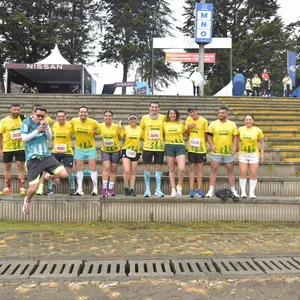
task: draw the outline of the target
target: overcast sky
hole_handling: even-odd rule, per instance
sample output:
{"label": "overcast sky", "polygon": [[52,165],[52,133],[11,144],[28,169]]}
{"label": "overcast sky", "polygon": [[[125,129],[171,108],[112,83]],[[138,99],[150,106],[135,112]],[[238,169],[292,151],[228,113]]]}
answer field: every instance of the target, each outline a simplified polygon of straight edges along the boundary
{"label": "overcast sky", "polygon": [[[120,65],[117,69],[112,65],[104,65],[91,68],[87,68],[93,73],[98,73],[99,77],[94,76],[97,81],[97,92],[98,94],[102,92],[102,88],[104,83],[112,83],[122,81],[122,68]],[[286,24],[297,21],[298,17],[300,20],[299,6],[300,8],[300,0],[276,0],[280,6],[279,14],[282,16],[283,20]],[[178,93],[181,95],[192,95],[192,88],[191,83],[189,79],[182,78],[174,85],[162,92],[156,94],[175,95]],[[183,11],[184,0],[169,0],[171,5],[171,9],[173,10],[175,19],[183,21],[182,15]],[[130,71],[128,78],[128,82],[134,80],[134,71]],[[179,63],[173,63],[173,66],[178,72],[181,71],[181,67]],[[121,88],[117,88],[115,94],[121,94]],[[175,25],[181,25],[176,23]],[[129,88],[128,91],[132,91]]]}

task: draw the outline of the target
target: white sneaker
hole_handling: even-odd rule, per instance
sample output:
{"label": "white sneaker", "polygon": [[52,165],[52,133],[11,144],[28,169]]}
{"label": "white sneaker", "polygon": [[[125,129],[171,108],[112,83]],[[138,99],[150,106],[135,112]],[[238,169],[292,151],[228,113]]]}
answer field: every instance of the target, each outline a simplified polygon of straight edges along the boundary
{"label": "white sneaker", "polygon": [[183,196],[182,195],[182,187],[178,187],[177,185],[177,197]]}
{"label": "white sneaker", "polygon": [[209,190],[206,195],[206,197],[210,197],[209,198],[213,196],[214,195],[214,191],[213,190]]}
{"label": "white sneaker", "polygon": [[241,198],[247,198],[247,196],[245,192],[243,193],[242,191]]}
{"label": "white sneaker", "polygon": [[172,199],[173,198],[177,198],[177,193],[175,188],[173,190],[172,188],[171,194]]}
{"label": "white sneaker", "polygon": [[23,204],[22,211],[24,214],[29,215],[30,213],[30,208],[31,204],[27,202],[27,197],[25,197],[24,200]]}
{"label": "white sneaker", "polygon": [[97,196],[98,194],[98,188],[96,187],[94,187],[91,194],[93,196]]}
{"label": "white sneaker", "polygon": [[256,197],[254,193],[249,193],[249,198],[252,199],[256,199]]}
{"label": "white sneaker", "polygon": [[236,190],[232,191],[231,192],[233,193],[234,197],[240,198],[238,197],[240,197]]}
{"label": "white sneaker", "polygon": [[75,194],[78,196],[84,195],[84,193],[82,189],[83,188],[78,188]]}

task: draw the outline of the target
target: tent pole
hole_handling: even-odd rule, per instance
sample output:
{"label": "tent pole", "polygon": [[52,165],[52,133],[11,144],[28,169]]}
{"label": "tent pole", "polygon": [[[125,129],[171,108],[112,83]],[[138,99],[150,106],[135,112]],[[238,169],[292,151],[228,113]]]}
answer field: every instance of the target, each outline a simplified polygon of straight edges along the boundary
{"label": "tent pole", "polygon": [[81,80],[81,94],[84,94],[84,67],[82,64],[82,73],[81,77],[82,75]]}
{"label": "tent pole", "polygon": [[5,74],[4,89],[6,95],[8,92],[8,77],[9,75],[7,67],[5,70]]}

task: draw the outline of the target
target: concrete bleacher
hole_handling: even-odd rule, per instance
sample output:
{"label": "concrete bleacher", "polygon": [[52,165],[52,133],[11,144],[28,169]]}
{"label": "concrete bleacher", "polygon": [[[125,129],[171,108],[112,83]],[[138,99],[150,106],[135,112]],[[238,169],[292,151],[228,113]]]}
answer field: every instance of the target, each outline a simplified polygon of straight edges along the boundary
{"label": "concrete bleacher", "polygon": [[[218,110],[223,104],[231,109],[230,117],[239,127],[244,125],[243,118],[248,112],[255,116],[255,124],[263,130],[265,135],[265,162],[260,164],[258,185],[256,191],[257,201],[241,200],[245,203],[256,203],[274,200],[277,204],[289,200],[296,208],[289,208],[298,215],[293,215],[293,220],[300,220],[299,196],[300,152],[300,121],[297,117],[300,109],[300,101],[294,98],[286,99],[273,98],[235,97],[194,97],[172,96],[126,96],[74,95],[20,94],[9,95],[1,94],[0,99],[0,118],[7,116],[9,107],[13,103],[20,103],[24,115],[30,115],[32,106],[37,103],[41,103],[47,108],[50,117],[55,118],[55,111],[63,108],[67,113],[68,119],[77,116],[78,108],[82,105],[89,107],[89,116],[99,122],[103,122],[103,114],[105,110],[112,110],[114,114],[113,118],[115,122],[122,120],[122,124],[127,123],[128,114],[135,114],[140,118],[147,113],[150,101],[160,101],[160,112],[165,115],[170,107],[177,107],[183,120],[188,116],[187,109],[188,105],[196,105],[201,116],[207,118],[209,122],[216,119]],[[195,201],[188,198],[187,194],[189,189],[188,178],[188,163],[185,171],[184,196],[175,200],[170,198],[160,199],[151,198],[146,200],[141,196],[144,192],[143,167],[141,161],[138,166],[137,175],[136,190],[139,196],[134,199],[127,199],[123,196],[122,163],[118,168],[118,174],[116,187],[117,197],[101,200],[101,205],[107,204],[108,206],[117,201],[132,203],[133,202],[152,202],[173,204],[179,201],[191,203]],[[66,181],[59,186],[55,187],[55,195],[38,197],[40,205],[50,205],[45,203],[50,200],[55,204],[59,200],[78,203],[86,200],[92,205],[99,201],[99,197],[92,197],[88,196],[92,189],[90,177],[86,176],[84,180],[84,191],[87,195],[80,197],[68,197],[68,185]],[[228,187],[228,180],[224,166],[221,166],[217,180],[216,189]],[[210,168],[208,161],[204,167],[203,191],[207,192]],[[22,218],[20,213],[13,214],[14,203],[12,207],[6,208],[4,216],[11,218]],[[166,195],[170,193],[169,177],[164,176],[162,188]],[[16,166],[13,166],[13,174],[12,187],[16,193],[18,189]],[[20,201],[20,196],[15,195],[11,196],[0,197],[3,203],[15,200]],[[100,159],[100,150],[98,153],[99,189],[101,185],[101,175],[102,167]],[[4,187],[3,164],[0,164],[0,188]],[[239,192],[238,180],[239,176],[238,163],[236,160],[235,165],[236,187]],[[101,137],[96,137],[97,150],[101,148]],[[204,201],[220,203],[218,199],[202,200],[196,199],[199,203]],[[110,215],[110,220],[124,220],[119,216],[115,216],[115,219]],[[35,220],[44,219],[40,214],[36,213]],[[169,171],[166,162],[163,167],[163,172]],[[101,216],[95,215],[96,220],[102,220]],[[146,212],[146,219],[152,220]],[[153,178],[151,183],[154,190],[154,178]]]}

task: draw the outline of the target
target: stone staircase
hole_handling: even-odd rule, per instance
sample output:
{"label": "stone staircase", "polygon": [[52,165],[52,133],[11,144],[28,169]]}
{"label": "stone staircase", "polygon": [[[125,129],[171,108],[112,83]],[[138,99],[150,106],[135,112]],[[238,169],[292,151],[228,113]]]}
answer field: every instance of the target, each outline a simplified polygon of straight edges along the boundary
{"label": "stone staircase", "polygon": [[[89,107],[89,116],[99,122],[103,121],[103,111],[112,110],[114,114],[113,118],[116,123],[121,119],[123,123],[127,123],[128,114],[135,114],[140,118],[147,113],[150,101],[160,101],[160,112],[165,115],[168,109],[176,106],[181,114],[183,120],[188,116],[187,109],[188,105],[196,105],[201,116],[207,118],[209,122],[216,119],[219,107],[226,104],[231,110],[230,119],[236,122],[238,127],[243,126],[243,118],[248,112],[255,116],[255,124],[263,130],[266,138],[265,162],[260,164],[259,171],[259,179],[256,194],[265,197],[271,196],[294,197],[299,195],[299,178],[297,177],[300,173],[300,121],[297,117],[300,110],[300,100],[293,98],[288,99],[278,98],[245,98],[225,97],[221,98],[205,97],[157,96],[121,96],[85,95],[21,94],[0,94],[0,118],[7,116],[9,107],[13,103],[20,103],[23,114],[30,115],[32,106],[39,103],[46,107],[50,117],[55,118],[55,112],[59,109],[65,109],[69,118],[77,116],[78,110],[81,105]],[[144,188],[143,174],[144,168],[140,162],[137,172],[137,180],[136,189],[138,194],[143,194]],[[227,188],[227,177],[225,167],[221,165],[216,188]],[[118,168],[117,187],[117,193],[122,194],[123,188],[122,171],[122,163]],[[209,169],[209,161],[204,165],[204,191],[208,191]],[[56,188],[55,194],[68,194],[68,186],[66,182]],[[13,178],[12,185],[15,192],[18,185],[16,166],[13,166]],[[85,179],[84,192],[89,194],[92,188],[90,179],[87,175]],[[164,176],[163,189],[166,193],[170,193],[169,178]],[[186,166],[184,189],[184,194],[188,193],[188,167]],[[98,151],[98,159],[99,185],[100,187],[102,166],[100,160],[100,151]],[[0,164],[0,188],[4,187],[3,164]],[[235,166],[236,186],[238,189],[238,163],[236,158]],[[96,137],[97,150],[100,150],[101,137]],[[163,173],[168,170],[166,162],[163,167]],[[154,177],[152,182],[154,186]]]}

